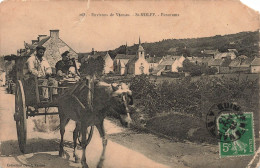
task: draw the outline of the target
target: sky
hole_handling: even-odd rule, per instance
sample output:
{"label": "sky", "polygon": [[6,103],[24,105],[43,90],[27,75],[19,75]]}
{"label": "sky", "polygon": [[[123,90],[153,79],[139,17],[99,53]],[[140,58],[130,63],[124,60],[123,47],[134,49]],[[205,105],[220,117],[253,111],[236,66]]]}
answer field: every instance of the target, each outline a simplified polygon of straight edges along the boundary
{"label": "sky", "polygon": [[[28,43],[36,39],[38,35],[43,34],[49,35],[49,30],[54,29],[60,29],[60,38],[64,41],[77,52],[90,52],[93,47],[98,51],[112,50],[127,43],[130,46],[138,42],[139,36],[142,42],[154,42],[164,40],[162,39],[207,37],[217,35],[233,34],[244,31],[254,31],[259,29],[259,13],[242,4],[239,0],[184,0],[162,1],[95,1],[91,0],[71,1],[52,0],[46,1],[38,1],[34,0],[26,1],[17,1],[5,1],[0,4],[0,55],[15,54],[17,50],[24,47],[24,41]],[[141,13],[154,13],[156,16],[136,16],[136,13],[141,15]],[[131,15],[129,16],[117,16],[116,13]],[[175,15],[173,16],[162,16],[161,13]],[[98,14],[104,14],[109,16],[93,16]],[[251,2],[260,0],[246,0]],[[260,6],[253,4],[253,8]]]}

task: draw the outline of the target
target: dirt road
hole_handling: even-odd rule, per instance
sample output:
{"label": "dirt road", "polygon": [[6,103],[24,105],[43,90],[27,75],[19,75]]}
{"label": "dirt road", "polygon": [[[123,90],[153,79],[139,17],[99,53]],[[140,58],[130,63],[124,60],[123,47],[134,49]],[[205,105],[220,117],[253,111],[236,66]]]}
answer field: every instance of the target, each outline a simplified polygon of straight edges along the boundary
{"label": "dirt road", "polygon": [[[60,137],[59,132],[39,133],[41,132],[34,131],[34,124],[32,121],[33,118],[28,118],[27,123],[28,133],[26,154],[22,154],[19,150],[17,141],[16,128],[13,118],[14,108],[14,95],[5,94],[5,89],[1,86],[0,95],[0,124],[1,132],[0,136],[1,146],[0,168],[11,167],[45,167],[49,168],[62,167],[62,168],[69,167],[80,167],[80,164],[74,163],[72,152],[73,151],[72,136],[72,132],[74,128],[74,123],[70,122],[66,127],[65,140],[65,147],[67,158],[63,159],[58,156],[59,142]],[[167,168],[167,166],[157,163],[142,154],[125,147],[115,142],[109,141],[107,146],[106,159],[103,167],[119,168],[128,167],[126,168],[149,167]],[[102,148],[102,142],[96,129],[91,142],[88,146],[86,154],[87,156],[87,162],[90,168],[95,167],[101,154]],[[106,130],[108,134],[112,134],[124,131],[123,129],[106,120]],[[81,156],[81,150],[78,150],[79,156]]]}
{"label": "dirt road", "polygon": [[[203,144],[173,142],[166,139],[159,138],[153,135],[122,128],[116,125],[107,119],[105,125],[109,140],[107,148],[106,157],[104,164],[104,168],[155,168],[178,167],[178,168],[193,167],[203,168],[204,167],[229,167],[227,168],[236,167],[246,167],[253,158],[253,156],[229,158],[219,158],[218,150],[218,146]],[[0,163],[0,168],[13,167],[39,167],[54,168],[58,167],[67,168],[80,167],[80,164],[75,164],[72,154],[73,149],[72,138],[72,132],[75,124],[71,122],[66,126],[65,143],[66,159],[60,158],[58,155],[60,137],[59,132],[53,132],[43,133],[35,131],[34,128],[33,118],[29,118],[27,121],[28,134],[27,135],[27,145],[26,154],[22,154],[19,149],[17,141],[16,130],[15,123],[13,119],[14,107],[14,95],[6,94],[3,87],[0,87],[0,136],[1,146],[0,150],[1,154]],[[93,138],[87,148],[87,162],[90,168],[96,167],[102,148],[102,143],[96,130],[95,129]],[[81,156],[81,150],[78,150],[79,156]],[[252,162],[254,166],[257,159]]]}

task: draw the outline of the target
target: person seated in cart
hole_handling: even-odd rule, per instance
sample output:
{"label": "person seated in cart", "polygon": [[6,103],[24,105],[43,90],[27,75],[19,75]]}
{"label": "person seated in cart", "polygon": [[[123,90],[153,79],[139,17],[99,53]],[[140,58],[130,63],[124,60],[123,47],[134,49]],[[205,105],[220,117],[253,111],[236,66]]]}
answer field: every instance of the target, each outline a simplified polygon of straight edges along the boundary
{"label": "person seated in cart", "polygon": [[61,56],[62,56],[62,60],[58,61],[55,66],[56,70],[57,77],[64,79],[65,78],[74,78],[74,80],[78,80],[79,79],[79,75],[78,75],[75,63],[75,60],[70,58],[70,54],[69,51],[65,51]]}
{"label": "person seated in cart", "polygon": [[[50,77],[52,73],[52,70],[47,60],[43,57],[45,52],[46,48],[42,46],[37,46],[36,49],[36,54],[34,54],[29,58],[28,59],[26,63],[28,70],[26,74],[28,81],[32,77],[37,77],[38,79],[38,83],[39,85],[48,86],[52,86],[56,87],[58,86],[58,82],[53,78]],[[46,87],[42,87],[42,100],[47,102],[50,97],[49,96],[48,88]],[[57,88],[53,88],[52,91],[53,97],[57,96]]]}

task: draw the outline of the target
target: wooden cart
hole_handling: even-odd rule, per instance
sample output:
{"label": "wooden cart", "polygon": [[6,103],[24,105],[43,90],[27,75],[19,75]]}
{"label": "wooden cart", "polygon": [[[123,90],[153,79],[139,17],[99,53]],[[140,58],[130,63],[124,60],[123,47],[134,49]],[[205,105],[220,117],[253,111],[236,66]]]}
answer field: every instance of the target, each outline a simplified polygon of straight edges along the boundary
{"label": "wooden cart", "polygon": [[[28,86],[24,77],[24,69],[25,63],[29,57],[27,56],[16,56],[12,58],[15,59],[15,65],[17,74],[15,100],[15,108],[14,119],[16,123],[18,141],[21,152],[25,153],[26,144],[27,136],[27,118],[32,117],[43,115],[45,116],[45,121],[47,115],[55,115],[60,114],[57,112],[48,112],[49,107],[58,107],[57,102],[53,101],[53,96],[51,90],[54,88],[58,89],[58,92],[61,94],[65,93],[67,89],[74,86],[76,82],[70,81],[61,81],[58,87],[38,85],[40,79],[34,78],[32,84]],[[48,88],[49,94],[49,101],[42,101],[40,97],[40,91],[43,87]],[[89,130],[87,136],[87,142],[89,143],[92,137],[94,127],[92,126],[88,128]],[[41,107],[45,112],[40,112]],[[29,108],[33,106],[35,108]],[[35,109],[37,110],[30,110]]]}

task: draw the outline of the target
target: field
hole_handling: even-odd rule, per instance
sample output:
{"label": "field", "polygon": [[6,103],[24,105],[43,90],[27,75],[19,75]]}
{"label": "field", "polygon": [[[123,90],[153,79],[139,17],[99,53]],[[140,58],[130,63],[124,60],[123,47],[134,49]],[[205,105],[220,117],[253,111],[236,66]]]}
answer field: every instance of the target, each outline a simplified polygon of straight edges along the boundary
{"label": "field", "polygon": [[[131,89],[135,98],[135,107],[139,109],[138,116],[140,117],[135,117],[136,123],[155,133],[162,134],[168,137],[180,140],[186,140],[194,142],[201,142],[213,144],[216,144],[216,139],[212,138],[206,128],[206,115],[213,104],[223,102],[233,102],[238,104],[243,112],[254,112],[255,128],[259,128],[259,78],[259,74],[219,74],[215,75],[194,77],[188,77],[180,79],[158,76],[141,76],[131,77],[127,76],[121,77],[118,76],[114,78],[110,77],[110,81],[117,82],[126,82],[131,84]],[[259,132],[255,131],[256,138],[259,136]]]}

